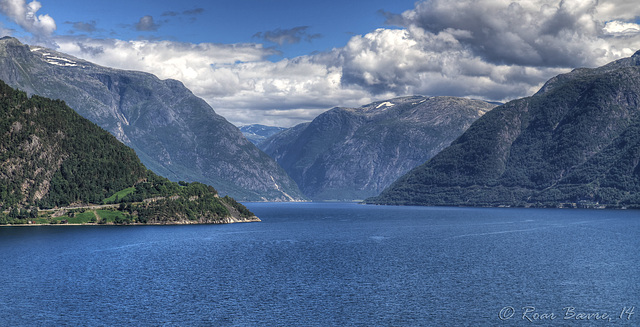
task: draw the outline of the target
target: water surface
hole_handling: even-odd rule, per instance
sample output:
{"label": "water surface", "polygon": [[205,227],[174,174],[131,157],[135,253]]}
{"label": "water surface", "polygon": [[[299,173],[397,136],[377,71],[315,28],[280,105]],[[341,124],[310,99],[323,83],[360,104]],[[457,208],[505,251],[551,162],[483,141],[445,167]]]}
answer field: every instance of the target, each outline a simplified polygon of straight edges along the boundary
{"label": "water surface", "polygon": [[[158,226],[78,226],[0,227],[0,325],[79,325],[102,326],[129,325],[158,326],[359,326],[604,325],[640,325],[640,215],[638,211],[588,210],[385,207],[350,204],[284,203],[247,203],[248,207],[264,221],[260,223],[221,225]],[[563,319],[572,312],[590,314],[590,320]],[[536,314],[541,320],[527,321]]]}

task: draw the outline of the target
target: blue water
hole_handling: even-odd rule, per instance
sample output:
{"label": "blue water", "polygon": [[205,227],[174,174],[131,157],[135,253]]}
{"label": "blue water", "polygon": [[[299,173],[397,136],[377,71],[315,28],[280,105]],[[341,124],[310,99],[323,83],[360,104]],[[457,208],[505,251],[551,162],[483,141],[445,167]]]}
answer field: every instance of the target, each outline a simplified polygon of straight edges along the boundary
{"label": "blue water", "polygon": [[[640,325],[640,211],[524,209],[385,207],[344,204],[248,203],[248,207],[262,219],[262,223],[182,226],[86,226],[0,227],[0,326],[122,326],[491,326]],[[592,314],[589,320],[563,319],[574,314]],[[596,320],[596,313],[607,318]]]}

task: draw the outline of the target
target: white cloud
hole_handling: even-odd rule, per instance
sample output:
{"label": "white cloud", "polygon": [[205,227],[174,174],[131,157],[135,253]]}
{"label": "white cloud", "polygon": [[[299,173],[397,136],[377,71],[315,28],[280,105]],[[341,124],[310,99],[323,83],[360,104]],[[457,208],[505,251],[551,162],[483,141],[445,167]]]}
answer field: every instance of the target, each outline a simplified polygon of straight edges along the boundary
{"label": "white cloud", "polygon": [[[308,56],[272,62],[265,59],[278,52],[258,44],[193,44],[168,41],[137,41],[105,40],[71,37],[57,37],[58,50],[105,66],[150,72],[163,79],[170,78],[180,80],[197,95],[209,102],[216,111],[235,123],[270,122],[274,124],[289,125],[313,119],[319,109],[324,110],[339,104],[357,105],[371,100],[369,92],[358,88],[341,88],[341,68],[328,65],[320,56]],[[283,112],[295,110],[290,117],[284,117]]]}
{"label": "white cloud", "polygon": [[[278,52],[258,44],[193,44],[168,41],[139,41],[101,40],[69,36],[53,38],[61,51],[110,67],[147,71],[160,77],[180,80],[197,95],[209,102],[215,110],[231,121],[238,124],[259,123],[287,126],[314,118],[319,113],[334,106],[358,106],[376,100],[411,94],[460,96],[502,101],[533,94],[549,78],[577,67],[595,67],[616,59],[629,56],[640,48],[640,27],[635,19],[640,16],[640,7],[623,0],[604,1],[586,0],[458,0],[428,0],[417,3],[415,8],[398,15],[387,14],[390,23],[400,27],[378,29],[364,35],[354,36],[346,45],[326,52],[272,62],[267,59]],[[1,1],[3,5],[25,1]]]}
{"label": "white cloud", "polygon": [[621,36],[626,35],[630,35],[632,36],[640,33],[640,25],[638,24],[626,22],[616,21],[610,21],[605,24],[604,30],[607,34]]}
{"label": "white cloud", "polygon": [[631,0],[607,0],[605,1],[599,1],[595,9],[594,15],[596,20],[604,22],[610,20],[614,19],[626,21],[636,19],[640,16],[638,2]]}
{"label": "white cloud", "polygon": [[417,4],[416,8],[400,15],[391,17],[390,22],[408,28],[413,27],[422,29],[427,33],[437,34],[450,29],[465,31],[469,34],[463,37],[455,36],[460,44],[488,62],[524,66],[551,67],[573,67],[600,64],[618,58],[620,51],[627,47],[640,47],[639,33],[629,34],[625,40],[615,40],[604,30],[605,22],[613,20],[623,22],[625,17],[640,17],[640,6],[624,6],[629,10],[623,13],[612,9],[611,4],[620,5],[622,1],[570,0],[559,1],[541,0],[518,1],[504,0],[460,0],[455,2],[444,0],[429,0]]}
{"label": "white cloud", "polygon": [[365,88],[373,94],[389,92],[398,95],[417,94],[461,96],[491,100],[505,100],[518,96],[528,95],[536,91],[539,86],[551,76],[567,70],[562,68],[532,67],[491,63],[477,56],[455,37],[466,37],[466,33],[453,29],[442,31],[437,34],[427,32],[420,28],[410,27],[402,30],[380,29],[361,37],[355,37],[340,51],[341,65],[343,73],[342,84],[346,86],[355,85]]}
{"label": "white cloud", "polygon": [[37,15],[37,13],[42,7],[41,3],[37,1],[33,1],[27,4],[25,0],[0,0],[0,11],[28,32],[34,35],[34,37],[43,37],[50,36],[57,28],[54,19],[48,15]]}

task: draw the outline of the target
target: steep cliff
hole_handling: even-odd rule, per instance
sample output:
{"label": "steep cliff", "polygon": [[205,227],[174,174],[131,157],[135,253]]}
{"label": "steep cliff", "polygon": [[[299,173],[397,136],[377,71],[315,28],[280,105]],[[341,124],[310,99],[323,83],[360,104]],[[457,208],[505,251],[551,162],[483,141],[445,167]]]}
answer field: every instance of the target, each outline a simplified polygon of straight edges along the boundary
{"label": "steep cliff", "polygon": [[151,74],[107,68],[49,49],[21,44],[17,39],[7,37],[0,40],[0,78],[13,87],[34,94],[50,98],[63,100],[79,114],[97,124],[134,149],[144,164],[153,171],[172,180],[196,181],[211,185],[221,192],[243,200],[283,200],[298,199],[302,196],[295,184],[275,162],[246,139],[238,129],[216,113],[206,102],[195,96],[179,82],[174,80],[161,80]]}

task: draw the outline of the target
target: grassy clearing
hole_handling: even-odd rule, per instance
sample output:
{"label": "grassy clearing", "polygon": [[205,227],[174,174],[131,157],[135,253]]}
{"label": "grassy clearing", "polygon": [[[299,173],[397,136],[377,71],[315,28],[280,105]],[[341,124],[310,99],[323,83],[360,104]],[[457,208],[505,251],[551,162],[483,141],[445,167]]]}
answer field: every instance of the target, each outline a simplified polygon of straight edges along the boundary
{"label": "grassy clearing", "polygon": [[117,192],[109,197],[103,200],[103,204],[107,204],[114,203],[116,202],[116,198],[121,199],[127,195],[132,193],[136,191],[136,187],[130,187]]}
{"label": "grassy clearing", "polygon": [[104,210],[97,210],[98,217],[99,215],[101,219],[106,219],[107,222],[113,223],[116,219],[119,216],[122,220],[124,217],[123,213],[118,211]]}
{"label": "grassy clearing", "polygon": [[38,218],[34,221],[38,224],[48,224],[49,222],[49,220],[45,217],[42,217]]}
{"label": "grassy clearing", "polygon": [[127,222],[132,222],[131,217],[122,212],[112,209],[84,210],[86,209],[73,209],[62,216],[56,217],[51,217],[51,213],[43,212],[35,219],[24,219],[23,224],[27,224],[29,220],[36,224],[63,224],[63,221],[68,224],[99,224],[112,223],[121,224]]}
{"label": "grassy clearing", "polygon": [[92,211],[87,211],[80,213],[76,214],[73,218],[68,218],[68,223],[77,224],[81,224],[90,222],[95,221],[96,216],[95,215]]}
{"label": "grassy clearing", "polygon": [[[73,218],[68,215],[52,218],[50,220],[55,221],[58,225],[61,221],[66,220],[70,224],[78,224],[95,223],[96,217],[93,211],[84,211],[86,212],[77,213],[73,214]],[[50,223],[48,219],[41,223]],[[35,221],[41,224],[40,220]]]}

